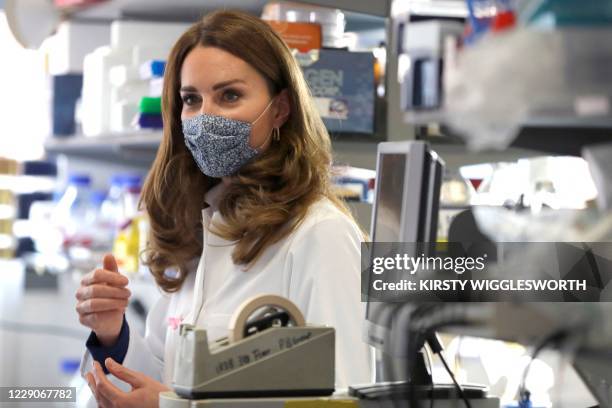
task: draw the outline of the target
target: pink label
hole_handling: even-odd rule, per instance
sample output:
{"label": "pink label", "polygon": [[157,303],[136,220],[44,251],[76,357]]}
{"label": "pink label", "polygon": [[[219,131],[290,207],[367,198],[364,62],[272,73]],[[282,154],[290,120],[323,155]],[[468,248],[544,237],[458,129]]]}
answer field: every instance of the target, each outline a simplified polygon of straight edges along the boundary
{"label": "pink label", "polygon": [[176,330],[182,322],[183,318],[182,316],[177,316],[179,317],[169,317],[168,320],[168,325],[174,330]]}

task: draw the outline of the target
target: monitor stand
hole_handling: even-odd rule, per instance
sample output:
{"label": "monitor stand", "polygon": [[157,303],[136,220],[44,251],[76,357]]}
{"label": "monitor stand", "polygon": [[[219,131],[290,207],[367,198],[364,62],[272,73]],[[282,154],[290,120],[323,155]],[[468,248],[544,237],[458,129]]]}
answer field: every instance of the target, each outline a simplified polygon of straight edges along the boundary
{"label": "monitor stand", "polygon": [[[426,351],[422,348],[409,365],[403,360],[384,353],[383,357],[382,372],[379,377],[382,381],[372,384],[356,385],[349,387],[349,396],[360,399],[359,408],[394,407],[429,407],[430,402],[435,401],[436,408],[453,407],[463,407],[462,403],[454,384],[433,384],[433,379],[429,368],[426,362]],[[487,398],[487,387],[479,385],[466,384],[462,386],[464,394],[470,402],[471,408],[499,408],[499,402],[497,398]],[[399,378],[406,378],[410,379],[395,380]],[[405,367],[404,371],[399,367]],[[406,368],[410,365],[410,369]]]}

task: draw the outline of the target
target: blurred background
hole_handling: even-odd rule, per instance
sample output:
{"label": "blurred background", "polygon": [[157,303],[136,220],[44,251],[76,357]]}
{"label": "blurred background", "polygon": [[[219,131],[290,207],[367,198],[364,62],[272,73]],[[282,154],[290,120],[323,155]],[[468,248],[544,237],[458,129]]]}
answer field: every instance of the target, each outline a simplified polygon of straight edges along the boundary
{"label": "blurred background", "polygon": [[[103,253],[114,252],[133,293],[127,316],[133,329],[144,331],[144,317],[160,294],[139,255],[146,244],[147,220],[137,205],[142,184],[162,137],[161,94],[166,57],[177,37],[201,15],[219,8],[238,8],[262,17],[288,42],[301,66],[333,141],[336,191],[347,200],[364,230],[370,230],[378,142],[414,140],[427,141],[446,164],[441,190],[437,241],[447,241],[455,215],[471,209],[481,231],[494,241],[554,241],[607,240],[609,235],[611,131],[612,61],[612,2],[601,0],[329,0],[294,2],[255,0],[0,0],[0,379],[0,386],[71,385],[78,387],[80,405],[91,396],[76,372],[89,332],[78,324],[74,295],[82,276],[100,264]],[[449,334],[444,340],[460,381],[486,383],[505,406],[516,406],[517,388],[529,360],[528,345]],[[563,354],[545,350],[532,365],[527,379],[535,406],[586,406],[594,400]],[[448,382],[447,372],[434,365],[434,377]]]}

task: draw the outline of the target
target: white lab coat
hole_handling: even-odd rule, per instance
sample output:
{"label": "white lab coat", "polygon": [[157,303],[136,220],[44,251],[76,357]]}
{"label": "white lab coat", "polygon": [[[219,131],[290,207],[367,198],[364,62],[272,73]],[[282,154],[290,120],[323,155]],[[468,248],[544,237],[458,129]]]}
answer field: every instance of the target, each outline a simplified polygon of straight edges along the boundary
{"label": "white lab coat", "polygon": [[[361,235],[357,226],[327,199],[322,199],[311,206],[308,214],[296,231],[267,249],[256,263],[247,271],[231,262],[232,243],[224,240],[204,228],[204,248],[195,273],[191,270],[179,291],[172,294],[164,294],[148,313],[144,338],[134,330],[130,330],[129,345],[122,365],[141,372],[171,387],[178,330],[176,320],[191,323],[200,308],[196,325],[206,329],[210,340],[228,335],[229,318],[243,301],[257,294],[270,293],[288,298],[299,307],[308,323],[328,325],[336,328],[336,388],[344,388],[351,384],[371,382],[371,366],[370,349],[362,339],[362,325],[365,314],[365,305],[360,300],[360,247]],[[205,201],[212,205],[202,211],[204,225],[222,219],[214,204],[222,188],[222,182],[207,193]],[[88,372],[92,364],[90,352],[86,351],[81,364],[81,373]],[[126,391],[130,387],[109,375],[112,381]]]}

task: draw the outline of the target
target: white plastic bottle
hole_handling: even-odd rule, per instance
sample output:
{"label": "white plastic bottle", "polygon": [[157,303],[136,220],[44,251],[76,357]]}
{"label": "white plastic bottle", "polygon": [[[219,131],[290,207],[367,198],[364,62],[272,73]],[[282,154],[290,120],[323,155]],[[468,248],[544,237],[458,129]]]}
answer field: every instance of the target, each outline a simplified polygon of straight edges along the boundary
{"label": "white plastic bottle", "polygon": [[64,252],[68,257],[73,268],[79,270],[88,270],[91,260],[91,249],[94,239],[95,218],[92,211],[91,204],[91,180],[88,175],[80,174],[73,174],[69,176],[67,188],[54,209],[53,221],[62,233],[63,239],[63,246]]}
{"label": "white plastic bottle", "polygon": [[110,183],[110,187],[107,195],[101,206],[101,216],[103,220],[109,224],[115,233],[122,221],[123,213],[124,213],[123,208],[122,198],[124,183],[126,175],[124,174],[115,174],[111,176]]}

